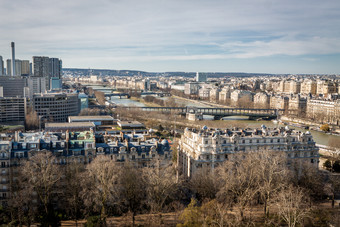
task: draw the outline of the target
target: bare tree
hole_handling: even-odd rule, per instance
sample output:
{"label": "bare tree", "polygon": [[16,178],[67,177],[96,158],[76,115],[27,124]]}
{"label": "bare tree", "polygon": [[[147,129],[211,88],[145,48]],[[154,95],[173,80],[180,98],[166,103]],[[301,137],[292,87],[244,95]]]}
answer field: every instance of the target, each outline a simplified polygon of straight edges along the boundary
{"label": "bare tree", "polygon": [[254,159],[259,163],[256,167],[256,173],[259,178],[258,182],[257,180],[259,193],[264,204],[264,212],[266,216],[269,211],[268,207],[272,198],[272,195],[280,190],[287,184],[288,174],[287,164],[286,159],[286,155],[283,153],[268,151],[260,151],[250,154],[250,158]]}
{"label": "bare tree", "polygon": [[291,185],[288,186],[288,187],[280,191],[276,196],[276,201],[275,203],[278,210],[278,215],[286,222],[289,227],[293,227],[298,225],[302,223],[304,218],[308,217],[309,215],[308,201],[309,199],[301,188],[297,188]]}
{"label": "bare tree", "polygon": [[99,91],[94,91],[94,93],[99,104],[101,105],[105,105],[105,100],[106,102],[105,95],[103,92]]}
{"label": "bare tree", "polygon": [[147,202],[151,208],[151,212],[161,212],[165,205],[167,200],[171,200],[176,195],[177,191],[176,175],[175,170],[172,166],[162,167],[158,161],[154,167],[148,167],[143,169],[143,173],[145,180],[147,184],[146,190],[147,196]]}
{"label": "bare tree", "polygon": [[212,169],[208,168],[202,168],[195,171],[195,172],[190,180],[189,185],[190,188],[199,202],[203,202],[205,200],[211,200],[215,198],[217,193],[218,193],[220,186],[216,173],[210,170]]}
{"label": "bare tree", "polygon": [[120,169],[119,180],[118,178],[119,186],[119,199],[123,208],[127,209],[132,215],[132,225],[135,226],[135,217],[137,213],[141,208],[145,201],[146,193],[145,189],[146,185],[145,181],[140,173],[140,170],[136,168],[129,163],[125,163],[125,165]]}
{"label": "bare tree", "polygon": [[34,222],[36,214],[38,213],[37,207],[37,203],[34,203],[32,198],[33,192],[32,190],[33,188],[25,182],[23,177],[20,173],[14,181],[11,188],[12,195],[16,195],[11,197],[10,197],[8,202],[9,208],[11,211],[12,220],[17,220],[19,225],[24,225],[29,226]]}
{"label": "bare tree", "polygon": [[[50,151],[43,150],[38,152],[31,152],[32,155],[25,163],[20,169],[20,175],[23,176],[23,182],[25,182],[25,188],[32,192],[36,193],[38,201],[42,204],[43,218],[50,218],[53,213],[54,209],[52,200],[54,195],[58,192],[58,185],[60,181],[62,174],[59,167],[56,163],[56,159]],[[50,220],[44,220],[47,221],[52,221]]]}
{"label": "bare tree", "polygon": [[82,185],[83,189],[81,193],[85,206],[89,209],[89,212],[99,212],[101,220],[105,223],[107,215],[108,209],[114,207],[117,203],[118,188],[117,185],[119,167],[117,166],[116,162],[112,160],[109,156],[98,156],[89,164],[87,166],[82,178]]}
{"label": "bare tree", "polygon": [[[294,169],[293,168],[292,174],[293,174],[290,178],[290,179],[295,186],[298,186],[305,189],[306,193],[308,193],[311,199],[310,201],[311,203],[313,198],[313,200],[318,200],[322,199],[325,194],[324,188],[325,176],[322,172],[317,169],[312,165],[308,163],[301,161],[297,161],[292,164]],[[310,202],[310,207],[312,205]]]}
{"label": "bare tree", "polygon": [[224,183],[218,194],[218,199],[230,205],[227,206],[234,206],[238,209],[240,222],[243,222],[245,219],[244,214],[246,210],[251,204],[254,200],[256,195],[259,193],[259,189],[258,184],[259,178],[256,170],[258,166],[258,163],[256,159],[250,157],[249,153],[246,154],[240,153],[234,155],[232,159],[225,162],[219,169],[220,180]]}
{"label": "bare tree", "polygon": [[39,122],[40,124],[37,112],[31,107],[30,106],[27,110],[27,113],[25,117],[25,123],[26,129],[35,129],[39,128]]}
{"label": "bare tree", "polygon": [[76,226],[78,226],[78,222],[77,221],[82,215],[81,211],[83,207],[83,201],[81,195],[82,187],[81,182],[82,178],[81,178],[84,171],[84,165],[80,163],[71,163],[66,167],[65,172],[65,176],[62,180],[64,184],[65,192],[63,196],[63,198],[65,201],[64,205],[65,209],[69,216],[70,217],[75,220],[76,224]]}
{"label": "bare tree", "polygon": [[332,208],[334,208],[335,204],[335,195],[340,192],[340,177],[339,175],[335,175],[331,174],[330,176],[329,174],[329,179],[327,184],[326,185],[326,190],[331,197],[332,203]]}

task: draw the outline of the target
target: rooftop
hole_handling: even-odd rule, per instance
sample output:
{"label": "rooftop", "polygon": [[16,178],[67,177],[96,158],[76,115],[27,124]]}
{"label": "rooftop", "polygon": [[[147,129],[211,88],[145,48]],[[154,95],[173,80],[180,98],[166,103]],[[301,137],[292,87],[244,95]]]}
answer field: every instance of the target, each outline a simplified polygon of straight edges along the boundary
{"label": "rooftop", "polygon": [[114,118],[112,116],[106,115],[99,116],[101,115],[97,116],[69,116],[69,120],[79,120],[77,121],[82,120],[114,120]]}
{"label": "rooftop", "polygon": [[45,123],[45,128],[64,128],[81,127],[95,127],[94,123],[92,122],[74,122],[68,123],[64,122],[66,123]]}

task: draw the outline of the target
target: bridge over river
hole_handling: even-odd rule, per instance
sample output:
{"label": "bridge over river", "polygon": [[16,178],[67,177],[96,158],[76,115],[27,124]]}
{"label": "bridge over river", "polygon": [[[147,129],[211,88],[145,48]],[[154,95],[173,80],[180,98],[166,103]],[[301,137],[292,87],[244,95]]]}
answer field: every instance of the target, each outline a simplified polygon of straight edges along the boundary
{"label": "bridge over river", "polygon": [[218,108],[196,107],[189,107],[191,106],[183,107],[137,107],[123,106],[118,108],[133,109],[139,109],[143,111],[156,111],[164,113],[168,113],[181,114],[183,115],[187,113],[192,113],[215,116],[214,117],[215,120],[218,120],[224,117],[233,116],[247,116],[251,119],[266,118],[270,119],[274,119],[283,113],[284,110],[278,109],[259,109],[237,108]]}

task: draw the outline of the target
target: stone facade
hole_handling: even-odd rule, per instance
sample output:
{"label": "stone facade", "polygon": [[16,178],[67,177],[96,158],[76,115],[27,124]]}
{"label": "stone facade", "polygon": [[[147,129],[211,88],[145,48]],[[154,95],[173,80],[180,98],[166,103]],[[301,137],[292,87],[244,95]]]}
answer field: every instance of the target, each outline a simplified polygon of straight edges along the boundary
{"label": "stone facade", "polygon": [[270,99],[269,95],[266,94],[266,93],[260,92],[262,93],[256,93],[254,96],[254,107],[259,108],[261,108],[268,109],[270,104]]}
{"label": "stone facade", "polygon": [[333,101],[329,100],[317,99],[309,99],[307,103],[307,117],[321,123],[328,123],[336,125],[340,125],[340,100]]}
{"label": "stone facade", "polygon": [[231,159],[234,154],[263,150],[284,152],[287,156],[288,160],[288,164],[295,160],[301,160],[310,163],[318,169],[319,157],[318,148],[316,147],[311,134],[309,132],[305,133],[294,131],[287,129],[268,129],[264,127],[260,129],[249,130],[233,129],[227,129],[222,131],[218,130],[212,130],[204,127],[200,130],[190,129],[186,128],[179,143],[179,150],[178,163],[180,171],[184,176],[189,177],[199,168],[209,168],[214,169],[225,161]]}

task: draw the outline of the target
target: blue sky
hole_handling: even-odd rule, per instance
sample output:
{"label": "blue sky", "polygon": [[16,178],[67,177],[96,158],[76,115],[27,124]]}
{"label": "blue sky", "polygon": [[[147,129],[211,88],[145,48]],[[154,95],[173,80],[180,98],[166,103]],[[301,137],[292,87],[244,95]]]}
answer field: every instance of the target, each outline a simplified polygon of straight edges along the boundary
{"label": "blue sky", "polygon": [[5,59],[10,58],[10,41],[16,41],[16,57],[20,59],[29,59],[33,56],[42,56],[58,57],[62,59],[64,67],[123,69],[131,69],[157,72],[170,71],[235,72],[292,73],[319,73],[340,74],[340,0],[334,0],[208,0],[63,0],[59,1],[41,0],[0,0],[0,53]]}

